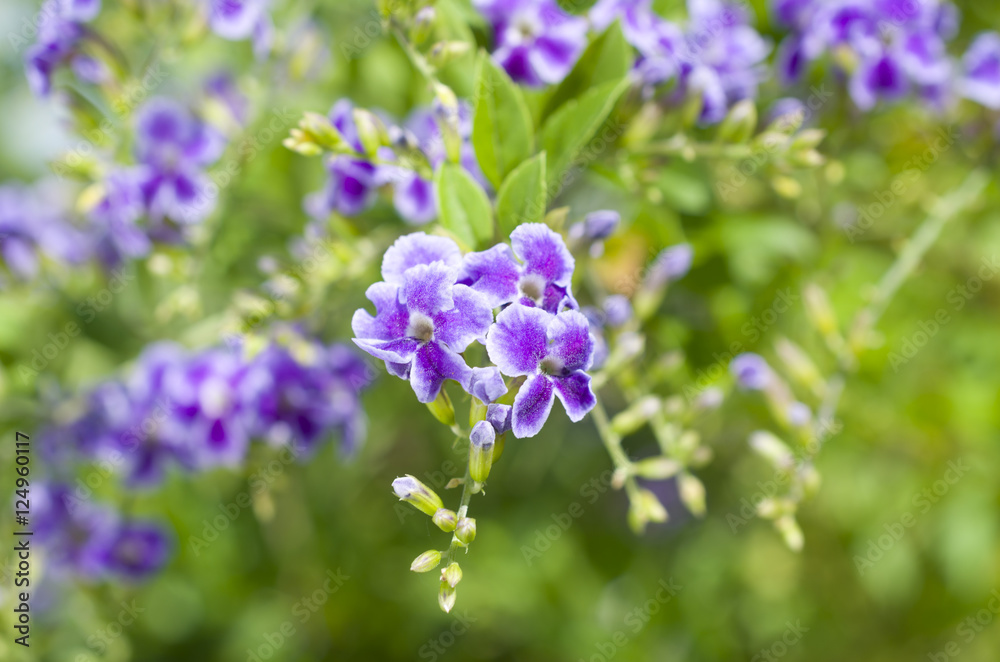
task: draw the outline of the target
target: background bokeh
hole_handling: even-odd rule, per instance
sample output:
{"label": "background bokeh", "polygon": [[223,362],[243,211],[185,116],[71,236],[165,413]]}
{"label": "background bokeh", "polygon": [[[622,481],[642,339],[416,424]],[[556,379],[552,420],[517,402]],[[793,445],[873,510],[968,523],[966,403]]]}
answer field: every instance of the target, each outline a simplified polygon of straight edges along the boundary
{"label": "background bokeh", "polygon": [[[360,455],[346,463],[330,443],[307,463],[285,464],[258,448],[243,472],[175,473],[155,492],[127,493],[103,473],[94,493],[128,510],[160,518],[174,529],[174,554],[166,570],[143,584],[53,582],[35,599],[31,650],[12,645],[10,578],[0,591],[0,660],[266,660],[810,660],[996,660],[1000,635],[990,604],[1000,611],[1000,445],[1000,312],[1000,278],[995,270],[969,298],[954,293],[1000,257],[1000,208],[993,184],[975,206],[952,221],[876,327],[881,338],[847,382],[835,433],[817,460],[823,486],[798,514],[806,546],[797,554],[760,518],[733,525],[745,503],[766,487],[774,472],[747,448],[747,434],[769,423],[760,400],[737,390],[698,424],[715,459],[698,473],[707,487],[708,509],[703,519],[687,515],[671,482],[656,488],[672,518],[637,537],[626,526],[627,499],[607,487],[610,462],[589,420],[573,425],[558,410],[541,436],[509,441],[485,493],[473,503],[479,530],[452,615],[435,604],[436,578],[409,573],[408,561],[443,538],[428,520],[397,506],[388,484],[407,472],[438,488],[463,470],[450,438],[401,381],[382,374],[364,397],[370,432]],[[853,318],[936,199],[959,185],[975,168],[996,172],[995,135],[982,127],[997,118],[960,111],[942,119],[914,102],[860,116],[845,100],[842,87],[827,77],[832,96],[810,120],[830,133],[820,149],[830,161],[798,179],[803,193],[788,200],[754,177],[724,201],[715,184],[732,176],[731,165],[666,163],[650,187],[659,194],[638,196],[607,169],[589,169],[557,202],[574,210],[619,209],[627,228],[608,241],[602,277],[609,282],[643,267],[657,250],[686,239],[695,249],[695,267],[671,289],[650,330],[652,352],[684,351],[676,388],[708,374],[722,385],[731,344],[772,357],[775,337],[793,337],[826,369],[834,363],[815,336],[799,298],[807,281],[826,289],[842,322]],[[366,1],[281,3],[276,22],[312,12],[329,48],[311,76],[293,79],[282,66],[254,64],[249,44],[211,40],[185,49],[124,23],[115,33],[126,51],[162,47],[167,74],[158,93],[183,97],[220,64],[239,67],[255,105],[280,112],[287,126],[241,165],[200,242],[165,253],[170,265],[164,276],[137,262],[128,286],[35,378],[23,380],[16,371],[51,334],[79,319],[78,306],[106,286],[106,274],[84,269],[58,288],[35,284],[0,292],[0,384],[1,532],[10,530],[14,430],[37,433],[68,395],[123,369],[151,341],[171,338],[196,348],[219,342],[220,311],[260,285],[259,258],[289,259],[286,245],[306,224],[301,198],[322,184],[321,164],[283,149],[280,141],[305,110],[324,112],[341,96],[400,116],[429,96],[395,42],[377,35],[352,59],[340,52],[376,18]],[[33,180],[76,142],[63,107],[31,97],[14,47],[0,47],[0,179]],[[377,276],[377,255],[405,229],[384,203],[340,231],[343,252],[316,277],[310,329],[329,341],[350,338],[350,317]],[[843,228],[951,123],[955,138],[869,229],[852,240]],[[960,44],[982,29],[1000,27],[1000,7],[966,1]],[[943,308],[950,317],[901,365],[890,358]],[[0,34],[17,33],[32,4],[7,0],[0,7]],[[760,334],[746,330],[784,291],[794,303]],[[909,513],[915,520],[866,567],[858,562]],[[656,444],[647,431],[628,439],[628,452],[641,457]],[[468,97],[472,81],[457,66],[449,83]],[[258,136],[272,118],[265,110],[244,133]],[[248,492],[253,503],[212,525]],[[762,105],[784,94],[771,82],[761,92]],[[766,9],[757,2],[759,29],[770,32]],[[43,555],[34,555],[36,573],[46,573]],[[9,536],[0,559],[9,567]],[[32,471],[45,472],[36,454]]]}

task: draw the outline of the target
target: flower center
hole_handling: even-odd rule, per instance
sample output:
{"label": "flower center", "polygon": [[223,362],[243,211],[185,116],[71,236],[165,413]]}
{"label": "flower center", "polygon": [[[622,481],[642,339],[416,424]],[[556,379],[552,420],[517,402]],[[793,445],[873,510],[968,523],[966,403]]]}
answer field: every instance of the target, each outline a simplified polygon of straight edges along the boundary
{"label": "flower center", "polygon": [[518,285],[521,295],[534,301],[539,304],[544,296],[546,286],[545,278],[537,274],[527,274],[523,276]]}
{"label": "flower center", "polygon": [[540,362],[540,368],[543,373],[547,375],[560,375],[564,369],[564,363],[559,358],[552,356],[547,356]]}
{"label": "flower center", "polygon": [[433,320],[428,316],[419,312],[411,312],[407,332],[407,336],[424,342],[430,341],[434,335],[435,328]]}

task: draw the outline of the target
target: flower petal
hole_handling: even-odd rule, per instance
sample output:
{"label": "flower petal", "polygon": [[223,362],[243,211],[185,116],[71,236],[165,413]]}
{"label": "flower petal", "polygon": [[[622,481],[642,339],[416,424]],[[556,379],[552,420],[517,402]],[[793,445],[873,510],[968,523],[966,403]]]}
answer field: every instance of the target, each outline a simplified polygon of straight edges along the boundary
{"label": "flower petal", "polygon": [[511,242],[514,252],[525,264],[525,272],[540,275],[548,281],[567,288],[570,284],[575,264],[574,259],[565,244],[561,236],[542,223],[528,223],[518,226],[511,234]]}
{"label": "flower petal", "polygon": [[455,285],[452,289],[454,307],[434,316],[435,337],[456,352],[463,352],[473,340],[484,342],[493,319],[492,309],[485,296],[464,285]]}
{"label": "flower petal", "polygon": [[366,292],[366,297],[375,304],[376,310],[375,318],[366,310],[360,309],[355,312],[352,321],[352,329],[356,337],[366,339],[389,340],[400,338],[405,336],[409,320],[408,312],[397,300],[398,287],[394,284],[379,282],[370,286]]}
{"label": "flower petal", "polygon": [[406,364],[411,361],[420,344],[418,340],[406,337],[390,340],[363,339],[353,338],[354,343],[360,348],[371,355],[389,363]]}
{"label": "flower petal", "polygon": [[482,293],[487,297],[492,309],[513,301],[517,295],[517,285],[520,278],[521,267],[515,260],[510,248],[505,244],[499,244],[485,251],[470,253],[465,256],[459,281]]}
{"label": "flower petal", "polygon": [[541,430],[551,411],[554,400],[552,382],[546,375],[533,375],[523,384],[514,401],[512,415],[512,430],[515,437],[520,438],[533,437]]}
{"label": "flower petal", "polygon": [[430,264],[439,260],[449,267],[457,269],[461,266],[462,256],[461,251],[455,242],[445,237],[434,236],[421,232],[401,236],[385,253],[382,264],[382,275],[387,282],[402,283],[404,271],[414,266]]}
{"label": "flower petal", "polygon": [[428,403],[434,401],[437,397],[443,383],[446,379],[452,379],[460,383],[464,388],[468,388],[472,372],[460,355],[452,351],[440,343],[432,341],[425,344],[417,351],[412,364],[410,375],[411,385],[419,402]]}
{"label": "flower petal", "polygon": [[591,377],[582,371],[572,373],[565,377],[554,377],[555,393],[562,403],[571,421],[578,422],[596,405],[596,398],[590,386]]}
{"label": "flower petal", "polygon": [[403,281],[399,291],[399,303],[412,312],[416,311],[429,316],[452,309],[455,305],[453,289],[457,272],[439,261],[431,264],[422,264],[409,268],[403,275]]}
{"label": "flower petal", "polygon": [[546,330],[553,316],[542,309],[528,307],[515,303],[498,313],[496,321],[488,332],[486,345],[489,358],[505,375],[513,377],[534,374],[546,352]]}
{"label": "flower petal", "polygon": [[553,318],[549,323],[547,329],[548,346],[546,355],[557,359],[566,373],[579,370],[585,370],[590,367],[592,361],[594,349],[594,340],[590,333],[590,326],[588,320],[583,314],[576,311],[564,311]]}
{"label": "flower petal", "polygon": [[507,387],[499,371],[496,367],[481,368],[472,368],[472,375],[468,391],[472,395],[477,398],[485,404],[491,403],[507,393]]}

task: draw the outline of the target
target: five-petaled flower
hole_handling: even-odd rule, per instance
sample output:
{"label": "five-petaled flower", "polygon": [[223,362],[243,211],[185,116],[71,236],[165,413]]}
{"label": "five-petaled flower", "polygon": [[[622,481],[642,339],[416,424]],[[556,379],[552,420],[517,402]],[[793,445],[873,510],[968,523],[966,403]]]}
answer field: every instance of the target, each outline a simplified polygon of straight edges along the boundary
{"label": "five-petaled flower", "polygon": [[[526,306],[539,307],[550,313],[557,313],[565,308],[577,309],[578,305],[572,294],[571,283],[575,262],[560,235],[541,223],[529,223],[518,226],[511,234],[512,249],[505,244],[499,244],[485,251],[466,255],[459,281],[486,295],[492,307],[496,308],[516,301]],[[522,260],[523,264],[515,260],[515,255]]]}
{"label": "five-petaled flower", "polygon": [[388,251],[383,262],[383,276],[387,281],[373,284],[365,294],[376,306],[376,316],[364,310],[357,310],[352,321],[356,344],[371,355],[384,360],[390,373],[410,381],[419,401],[429,403],[437,397],[445,380],[452,379],[468,390],[473,372],[460,354],[475,340],[483,340],[492,320],[492,309],[485,297],[466,285],[456,284],[456,267],[440,258],[442,249],[446,249],[445,259],[456,254],[439,239],[418,233],[404,238]]}
{"label": "five-petaled flower", "polygon": [[506,375],[512,377],[527,377],[514,400],[512,415],[512,429],[515,436],[521,438],[534,436],[539,432],[550,414],[554,399],[558,397],[563,404],[570,419],[575,422],[581,420],[597,403],[590,385],[590,376],[585,372],[592,364],[594,344],[587,319],[578,311],[565,311],[555,315],[544,310],[515,303],[498,314],[496,322],[489,331],[486,344],[489,358]]}

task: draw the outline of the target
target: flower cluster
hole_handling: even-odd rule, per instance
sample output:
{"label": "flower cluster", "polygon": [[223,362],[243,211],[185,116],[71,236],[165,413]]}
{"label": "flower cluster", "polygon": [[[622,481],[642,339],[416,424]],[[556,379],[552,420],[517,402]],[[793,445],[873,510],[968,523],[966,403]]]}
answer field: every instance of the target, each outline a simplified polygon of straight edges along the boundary
{"label": "flower cluster", "polygon": [[41,256],[67,263],[76,264],[86,260],[89,255],[85,234],[69,222],[64,207],[59,200],[59,191],[52,190],[44,183],[33,187],[11,184],[0,186],[0,261],[16,279],[29,279],[38,274]]}
{"label": "flower cluster", "polygon": [[332,431],[339,434],[344,452],[353,452],[364,437],[365,420],[360,401],[361,390],[368,382],[366,364],[344,345],[325,346],[300,339],[290,347],[274,342],[252,357],[221,348],[189,353],[174,344],[154,344],[143,353],[128,380],[103,383],[89,394],[85,412],[68,425],[45,435],[48,454],[75,454],[113,466],[123,472],[131,486],[156,484],[171,465],[193,470],[222,466],[237,466],[245,459],[250,441],[257,438],[273,445],[291,446],[296,453],[310,454]]}
{"label": "flower cluster", "polygon": [[733,102],[756,97],[758,85],[766,77],[765,60],[771,47],[750,24],[750,16],[745,7],[716,0],[688,0],[689,22],[684,29],[657,15],[652,9],[650,0],[601,0],[591,9],[590,20],[597,29],[606,29],[614,20],[621,20],[625,36],[639,53],[635,71],[643,85],[652,90],[657,86],[669,83],[673,85],[669,100],[678,103],[696,94],[701,99],[700,121],[704,124],[714,124],[722,120]]}
{"label": "flower cluster", "polygon": [[849,92],[854,103],[862,110],[869,110],[881,101],[892,102],[914,94],[932,105],[942,107],[958,94],[992,108],[1000,107],[1000,37],[991,33],[980,35],[971,46],[960,65],[947,54],[946,45],[958,32],[958,11],[951,3],[937,0],[885,0],[877,2],[861,2],[857,0],[775,0],[773,7],[778,20],[793,30],[779,48],[777,66],[779,78],[787,84],[799,80],[812,62],[827,54],[849,77]]}
{"label": "flower cluster", "polygon": [[108,76],[108,71],[101,61],[84,53],[82,48],[88,37],[88,31],[84,24],[95,18],[101,9],[101,0],[47,0],[42,7],[37,42],[25,53],[25,72],[32,91],[39,97],[48,96],[52,88],[52,79],[59,67],[68,66],[80,80],[92,83],[102,83]]}
{"label": "flower cluster", "polygon": [[[390,373],[409,381],[420,402],[431,403],[437,398],[446,379],[458,382],[465,390],[487,404],[508,392],[502,375],[516,379],[517,390],[510,419],[515,437],[534,437],[546,422],[556,396],[561,400],[571,420],[578,421],[596,404],[588,373],[595,349],[587,320],[578,310],[571,283],[575,263],[561,236],[541,223],[519,225],[511,234],[511,245],[499,244],[487,250],[464,255],[452,240],[418,233],[402,237],[386,251],[382,266],[383,281],[370,286],[365,296],[375,305],[376,315],[358,309],[352,321],[356,345],[385,362]],[[474,340],[484,344],[493,367],[469,368],[462,354]]]}
{"label": "flower cluster", "polygon": [[[204,170],[220,157],[226,145],[225,137],[184,106],[172,100],[158,97],[150,100],[137,111],[135,122],[135,165],[112,170],[101,183],[102,195],[88,213],[97,237],[96,255],[105,263],[112,266],[128,258],[140,257],[148,253],[153,241],[177,242],[183,239],[182,226],[194,224],[204,219],[214,208],[213,184]],[[144,218],[147,225],[139,225]]]}
{"label": "flower cluster", "polygon": [[[392,185],[394,207],[402,219],[411,224],[422,225],[434,220],[438,214],[432,181],[411,164],[402,162],[391,147],[381,147],[374,157],[368,157],[354,117],[354,105],[344,98],[337,102],[329,113],[329,121],[356,155],[331,155],[327,162],[329,177],[324,189],[306,198],[305,208],[314,218],[324,218],[334,212],[347,216],[354,216],[367,210],[374,204],[378,188]],[[471,109],[463,102],[453,114],[436,102],[432,108],[417,109],[401,126],[393,125],[389,118],[384,118],[389,126],[387,132],[401,148],[417,152],[432,170],[445,160],[446,152],[441,123],[452,122],[461,140],[461,164],[485,186],[469,137],[471,133]]]}
{"label": "flower cluster", "polygon": [[69,485],[61,483],[45,483],[32,486],[33,531],[48,554],[48,559],[57,570],[92,580],[98,580],[111,577],[138,580],[158,571],[168,560],[171,545],[168,534],[164,528],[150,520],[124,517],[111,509],[80,498]]}

